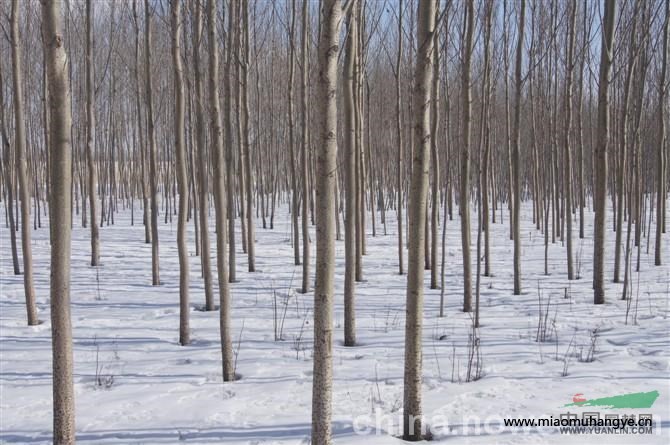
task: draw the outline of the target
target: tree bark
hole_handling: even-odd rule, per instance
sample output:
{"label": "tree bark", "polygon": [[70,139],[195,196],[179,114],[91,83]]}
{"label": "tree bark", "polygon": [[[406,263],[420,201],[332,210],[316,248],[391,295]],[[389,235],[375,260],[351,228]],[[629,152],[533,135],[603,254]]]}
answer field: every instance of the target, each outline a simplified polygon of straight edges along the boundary
{"label": "tree bark", "polygon": [[[431,289],[438,289],[438,246],[439,206],[440,202],[439,195],[439,183],[440,175],[438,141],[437,143],[439,124],[439,99],[440,95],[439,84],[439,32],[434,32],[433,37],[434,41],[433,46],[434,53],[433,58],[431,88],[431,106],[430,113],[431,127],[430,131],[431,135],[430,142],[432,162],[431,167],[432,180],[430,226],[430,268],[431,272],[430,285]],[[436,15],[440,9],[436,7]]]}
{"label": "tree bark", "polygon": [[302,99],[302,108],[301,125],[302,129],[301,150],[302,199],[302,209],[301,213],[303,250],[302,255],[302,293],[307,293],[310,288],[310,248],[308,211],[310,191],[309,188],[309,170],[308,159],[309,139],[308,116],[309,111],[308,102],[308,92],[309,26],[309,1],[303,0],[302,13],[302,32],[301,39],[302,49],[301,85]]}
{"label": "tree bark", "polygon": [[576,0],[571,0],[567,6],[569,8],[566,70],[565,115],[564,142],[564,196],[565,200],[564,209],[564,216],[566,224],[566,231],[565,235],[566,243],[566,255],[568,280],[574,280],[573,259],[572,232],[572,213],[573,209],[572,198],[572,189],[573,185],[572,176],[572,149],[570,144],[570,140],[572,129],[572,102],[573,64],[575,39],[575,31],[576,13],[577,5]]}
{"label": "tree bark", "polygon": [[665,112],[667,91],[668,51],[670,43],[670,0],[665,0],[665,20],[663,34],[663,57],[662,70],[660,82],[659,107],[658,117],[659,123],[659,132],[657,162],[657,194],[655,256],[655,265],[659,267],[662,263],[662,235],[666,216],[665,213],[665,190],[666,186],[665,163],[664,148],[666,141]]}
{"label": "tree bark", "polygon": [[171,9],[172,60],[173,64],[175,97],[174,127],[175,132],[176,169],[179,194],[179,201],[177,239],[179,262],[179,292],[180,310],[179,341],[182,346],[190,344],[189,314],[190,310],[189,303],[189,263],[186,228],[187,220],[188,190],[188,181],[186,163],[184,127],[184,117],[185,113],[183,79],[183,70],[181,58],[181,33],[182,21],[179,0],[172,0]]}
{"label": "tree bark", "polygon": [[86,154],[88,173],[88,191],[90,218],[91,240],[91,266],[99,266],[99,229],[97,221],[97,195],[96,191],[97,183],[97,170],[95,158],[95,102],[94,79],[94,64],[93,51],[94,41],[92,28],[93,14],[93,0],[87,0],[86,5],[86,93],[87,139]]}
{"label": "tree bark", "polygon": [[345,263],[344,286],[344,338],[345,346],[354,346],[356,341],[355,330],[355,286],[356,256],[356,215],[357,211],[355,195],[356,191],[356,135],[354,90],[355,86],[355,64],[358,35],[358,22],[356,17],[357,5],[353,4],[347,17],[347,26],[348,30],[344,56],[343,77],[343,102],[344,167],[345,205]]}
{"label": "tree bark", "polygon": [[38,323],[33,274],[30,217],[30,186],[31,182],[27,165],[24,106],[21,47],[19,31],[19,0],[12,0],[11,17],[11,36],[14,114],[15,122],[15,159],[19,185],[19,195],[21,207],[20,219],[23,263],[24,269],[24,286],[28,325],[37,325]]}
{"label": "tree bark", "polygon": [[616,6],[617,0],[607,0],[605,4],[603,19],[601,51],[598,91],[598,122],[597,126],[598,138],[595,147],[594,157],[597,165],[594,165],[595,175],[594,206],[595,213],[594,222],[594,275],[593,279],[594,295],[594,304],[603,304],[605,300],[604,279],[605,232],[606,214],[607,176],[608,168],[607,159],[609,144],[609,89],[610,77],[613,54],[613,46],[615,27]]}
{"label": "tree bark", "polygon": [[146,59],[145,64],[147,115],[147,123],[149,139],[149,174],[150,192],[151,210],[150,214],[151,220],[152,266],[152,285],[156,286],[160,285],[159,268],[159,250],[158,227],[158,195],[157,186],[158,176],[156,161],[156,147],[153,110],[152,89],[151,52],[151,16],[149,0],[144,0],[145,10],[145,55]]}
{"label": "tree bark", "polygon": [[255,272],[255,226],[253,204],[253,182],[249,136],[249,110],[248,87],[249,45],[249,23],[248,0],[241,0],[243,33],[241,33],[240,38],[243,43],[241,46],[242,58],[240,69],[241,83],[241,105],[242,111],[241,115],[242,123],[242,151],[244,159],[245,197],[247,228],[246,234],[247,240],[248,272]]}
{"label": "tree bark", "polygon": [[218,42],[216,34],[216,0],[208,0],[207,6],[208,26],[209,60],[209,111],[211,126],[210,125],[214,163],[214,192],[216,219],[217,249],[217,268],[220,306],[219,313],[219,320],[222,361],[222,373],[224,382],[235,380],[234,371],[234,364],[231,335],[230,331],[231,323],[230,291],[226,250],[226,197],[224,189],[224,175],[226,170],[219,103],[219,92],[218,87],[219,79]]}
{"label": "tree bark", "polygon": [[518,42],[516,52],[515,81],[514,139],[512,154],[513,190],[513,197],[514,201],[512,207],[514,238],[514,295],[521,295],[521,247],[520,224],[521,185],[520,146],[520,123],[521,101],[523,49],[524,44],[525,12],[525,0],[521,0],[520,6],[518,30]]}
{"label": "tree bark", "polygon": [[228,29],[226,45],[226,53],[227,59],[224,65],[224,80],[223,105],[224,113],[223,118],[225,145],[226,177],[227,206],[228,228],[228,280],[230,284],[236,282],[235,206],[234,199],[234,170],[232,116],[231,92],[232,76],[230,69],[234,60],[233,46],[233,36],[234,16],[233,12],[234,8],[230,8],[228,16]]}
{"label": "tree bark", "polygon": [[[16,235],[16,220],[14,214],[14,189],[13,178],[15,169],[15,165],[12,151],[10,145],[4,113],[4,88],[0,88],[0,126],[2,150],[3,161],[5,170],[3,173],[5,184],[7,217],[9,224],[13,269],[14,275],[20,275],[20,265],[18,255]],[[4,85],[2,74],[2,67],[0,63],[0,85]]]}
{"label": "tree bark", "polygon": [[204,282],[205,302],[205,311],[211,311],[215,309],[213,292],[211,268],[210,243],[208,221],[209,188],[208,173],[208,159],[206,143],[204,107],[204,99],[202,75],[202,65],[200,53],[200,47],[202,39],[202,4],[198,0],[195,4],[195,17],[193,23],[192,35],[194,71],[195,101],[195,124],[198,170],[198,189],[199,195],[198,199],[199,211],[202,274]]}
{"label": "tree bark", "polygon": [[299,224],[298,217],[299,209],[298,194],[297,175],[295,165],[294,144],[295,140],[294,129],[294,120],[293,89],[295,65],[294,37],[295,29],[296,0],[291,0],[291,12],[289,36],[289,76],[287,92],[288,98],[288,113],[289,135],[289,158],[291,174],[291,211],[293,235],[294,255],[294,265],[301,265],[300,250]]}
{"label": "tree bark", "polygon": [[403,439],[410,441],[422,441],[422,409],[421,396],[423,293],[425,224],[429,178],[431,133],[430,121],[432,66],[434,55],[435,12],[436,4],[435,0],[426,0],[417,4],[418,25],[417,30],[417,53],[413,96],[414,106],[414,133],[417,144],[413,156],[411,183],[408,210],[409,217],[408,252],[407,301],[405,335],[404,399],[403,422]]}
{"label": "tree bark", "polygon": [[402,54],[403,30],[402,20],[403,14],[403,0],[399,0],[398,25],[398,48],[395,69],[396,99],[396,122],[397,144],[397,198],[396,207],[397,219],[399,275],[404,274],[404,258],[403,227],[403,180],[403,148],[402,127],[401,104],[401,89],[400,85],[401,81],[400,71]]}
{"label": "tree bark", "polygon": [[473,0],[468,0],[465,8],[465,15],[464,56],[462,77],[463,135],[463,144],[461,152],[461,168],[459,198],[460,204],[462,252],[463,260],[463,289],[464,293],[463,312],[470,312],[472,308],[471,256],[470,245],[470,205],[469,201],[470,179],[470,154],[472,97],[471,88],[471,64],[474,28],[474,7]]}
{"label": "tree bark", "polygon": [[75,418],[73,372],[72,334],[70,314],[70,269],[72,204],[71,200],[72,174],[71,120],[70,97],[68,78],[68,62],[65,49],[61,20],[61,0],[42,0],[42,30],[45,49],[45,63],[47,67],[48,88],[50,92],[49,103],[51,131],[50,138],[50,171],[51,193],[50,203],[51,247],[51,270],[50,295],[53,362],[53,440],[54,444],[75,444]]}
{"label": "tree bark", "polygon": [[314,345],[312,407],[312,443],[322,445],[332,444],[331,431],[332,401],[332,354],[335,247],[335,223],[336,211],[334,203],[335,182],[337,167],[337,63],[341,17],[341,9],[340,0],[321,0],[321,25],[318,52],[319,70],[317,90],[318,98],[317,118],[320,126],[320,137],[321,143],[317,151],[316,168],[316,283],[314,295]]}

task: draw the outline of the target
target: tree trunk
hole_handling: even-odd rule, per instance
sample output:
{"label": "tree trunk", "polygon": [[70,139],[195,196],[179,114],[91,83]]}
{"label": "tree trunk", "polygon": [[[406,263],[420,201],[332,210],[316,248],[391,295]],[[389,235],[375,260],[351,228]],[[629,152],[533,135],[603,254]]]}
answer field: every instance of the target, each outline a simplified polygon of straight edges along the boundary
{"label": "tree trunk", "polygon": [[93,51],[94,41],[92,28],[93,4],[93,0],[87,0],[86,5],[86,93],[87,139],[86,154],[88,173],[88,192],[90,215],[91,243],[91,266],[99,266],[99,229],[97,221],[97,201],[96,197],[97,177],[97,170],[94,151],[95,151],[95,112],[94,69]]}
{"label": "tree trunk", "polygon": [[19,0],[12,0],[11,17],[11,35],[14,115],[15,121],[15,159],[19,185],[19,195],[21,207],[21,229],[22,251],[24,270],[24,289],[25,293],[28,325],[37,325],[38,323],[33,276],[30,217],[30,181],[26,156],[26,144],[23,95],[23,84],[20,37],[19,32]]}
{"label": "tree trunk", "polygon": [[664,147],[666,143],[665,111],[667,94],[668,48],[670,44],[670,0],[665,0],[665,21],[663,33],[663,55],[662,72],[660,81],[659,108],[658,116],[659,124],[658,152],[657,159],[657,196],[655,254],[655,265],[659,267],[662,263],[662,236],[665,218],[665,195],[666,179],[665,170]]}
{"label": "tree trunk", "polygon": [[310,196],[309,183],[308,147],[309,143],[308,115],[309,111],[308,102],[308,86],[309,28],[309,1],[303,0],[302,13],[302,33],[301,37],[302,49],[301,85],[302,101],[302,120],[301,125],[302,129],[301,152],[302,197],[302,209],[301,213],[303,249],[302,256],[302,293],[308,293],[310,286],[310,250],[308,210],[309,202],[308,197]]}
{"label": "tree trunk", "polygon": [[595,148],[595,160],[598,166],[594,165],[595,175],[594,206],[595,213],[594,222],[594,275],[593,279],[594,295],[594,304],[601,304],[605,303],[604,280],[605,230],[606,217],[607,173],[608,169],[607,160],[607,153],[609,145],[609,90],[610,76],[613,54],[613,46],[615,26],[616,6],[616,0],[605,1],[605,8],[603,18],[603,27],[598,92],[598,138]]}
{"label": "tree trunk", "polygon": [[152,92],[151,49],[151,17],[149,0],[144,0],[145,8],[145,55],[146,59],[145,64],[147,115],[147,123],[149,139],[149,172],[150,192],[151,210],[150,214],[151,218],[152,267],[152,285],[156,286],[160,285],[159,268],[159,250],[158,227],[158,205],[157,186],[158,176],[156,161],[156,146],[154,124]]}
{"label": "tree trunk", "polygon": [[572,93],[573,71],[573,59],[575,40],[575,31],[576,13],[577,5],[576,0],[571,0],[567,7],[569,8],[568,39],[567,46],[565,108],[564,149],[564,195],[565,201],[564,216],[566,224],[566,231],[565,235],[566,243],[567,266],[568,280],[574,280],[573,259],[572,232],[572,213],[573,209],[572,198],[572,188],[573,184],[571,171],[572,167],[572,152],[570,141],[572,126]]}
{"label": "tree trunk", "polygon": [[235,239],[235,214],[234,191],[234,170],[232,116],[231,92],[232,76],[230,69],[235,57],[233,51],[233,33],[232,31],[235,18],[233,12],[234,8],[230,8],[228,16],[228,29],[226,45],[226,53],[227,59],[224,65],[224,80],[223,105],[224,113],[223,118],[225,145],[226,177],[226,181],[228,229],[228,268],[229,266],[228,279],[229,283],[236,283],[236,262]]}
{"label": "tree trunk", "polygon": [[470,312],[472,308],[471,258],[470,245],[470,205],[469,201],[470,179],[470,153],[472,96],[471,91],[471,64],[474,28],[474,9],[473,0],[468,0],[465,10],[466,22],[464,41],[464,61],[462,67],[463,137],[463,144],[461,152],[461,167],[459,196],[461,220],[461,233],[463,264],[463,289],[464,293],[463,312]]}
{"label": "tree trunk", "polygon": [[[3,161],[5,170],[3,176],[5,181],[7,218],[9,224],[13,269],[14,275],[20,275],[20,265],[18,255],[16,236],[16,222],[14,214],[14,185],[12,179],[14,175],[15,167],[14,161],[8,135],[4,112],[4,88],[0,88],[0,126],[2,150]],[[2,74],[2,67],[0,63],[0,85],[4,85]]]}
{"label": "tree trunk", "polygon": [[[146,168],[146,149],[143,138],[144,134],[142,124],[140,81],[140,55],[139,22],[137,14],[137,4],[138,0],[133,0],[133,19],[135,34],[135,78],[136,108],[138,132],[138,138],[140,145],[140,160],[141,166],[140,170],[142,194],[143,202],[142,206],[143,210],[143,223],[145,231],[145,244],[151,243],[151,235],[149,217],[149,204]],[[104,206],[102,210],[104,213]]]}
{"label": "tree trunk", "polygon": [[417,51],[414,93],[414,133],[417,143],[413,157],[410,193],[408,207],[409,220],[408,251],[407,302],[405,336],[403,439],[410,441],[422,441],[422,408],[421,397],[422,369],[422,332],[423,306],[424,250],[425,224],[429,178],[431,138],[430,118],[432,69],[434,54],[433,48],[434,42],[436,1],[426,0],[417,4],[418,25],[417,30]]}
{"label": "tree trunk", "polygon": [[397,199],[396,206],[397,220],[399,275],[404,274],[404,262],[403,225],[403,196],[402,192],[403,188],[403,148],[402,127],[401,104],[401,91],[400,82],[401,84],[400,70],[402,54],[403,30],[402,20],[403,14],[403,0],[399,0],[398,25],[398,48],[395,69],[396,97],[396,122],[397,144]]}
{"label": "tree trunk", "polygon": [[199,211],[202,274],[204,282],[205,304],[205,311],[211,311],[215,309],[212,283],[210,245],[208,222],[208,214],[209,192],[208,169],[209,159],[207,153],[205,128],[204,101],[202,74],[202,66],[200,54],[200,47],[202,39],[202,4],[198,0],[195,4],[195,17],[193,23],[192,35],[194,71],[195,101],[195,124],[198,170],[198,189],[199,195],[198,199]]}
{"label": "tree trunk", "polygon": [[322,0],[321,13],[321,25],[318,50],[319,72],[317,88],[318,100],[317,117],[320,127],[320,137],[321,143],[317,151],[316,172],[316,282],[314,294],[314,341],[311,443],[322,445],[332,444],[331,431],[332,401],[332,356],[335,238],[335,223],[336,211],[334,203],[335,182],[337,167],[337,64],[341,16],[340,0]]}
{"label": "tree trunk", "polygon": [[[628,129],[629,111],[631,94],[631,85],[633,78],[637,58],[636,43],[636,30],[630,33],[631,38],[630,43],[630,54],[624,86],[621,123],[621,136],[618,165],[615,165],[617,178],[616,201],[618,210],[615,216],[616,225],[615,242],[614,274],[613,281],[619,283],[622,247],[623,227],[623,217],[625,212],[624,197],[625,182],[624,177],[627,166],[626,160],[628,151],[629,139]],[[639,8],[636,5],[635,9],[632,28],[635,29],[637,12]],[[627,267],[625,263],[623,267]]]}
{"label": "tree trunk", "polygon": [[355,281],[356,259],[356,201],[355,197],[356,189],[356,161],[356,135],[354,90],[355,86],[355,64],[358,36],[357,5],[353,4],[347,17],[347,23],[348,35],[345,48],[342,85],[343,83],[343,123],[345,194],[345,263],[344,286],[344,337],[345,346],[354,346],[356,341],[355,330]]}
{"label": "tree trunk", "polygon": [[184,126],[184,117],[185,111],[183,81],[183,71],[181,57],[181,31],[182,21],[180,9],[180,1],[173,0],[171,4],[172,57],[174,76],[175,102],[175,139],[176,165],[179,194],[179,211],[178,218],[177,239],[179,262],[179,292],[180,310],[179,341],[182,346],[190,343],[189,314],[190,310],[189,303],[189,263],[186,228],[187,220],[188,188],[188,181],[186,165]]}
{"label": "tree trunk", "polygon": [[521,0],[520,6],[518,30],[518,42],[516,52],[515,81],[514,139],[512,154],[513,190],[513,197],[514,201],[512,207],[513,220],[512,224],[514,232],[514,263],[513,267],[514,271],[514,295],[521,295],[521,247],[520,224],[521,185],[520,146],[520,122],[521,100],[522,78],[522,68],[524,41],[525,15],[525,0]]}
{"label": "tree trunk", "polygon": [[226,197],[224,189],[224,175],[226,170],[219,103],[218,85],[219,81],[218,42],[216,34],[216,0],[208,0],[207,6],[208,24],[209,66],[209,111],[211,126],[211,134],[214,163],[214,192],[216,219],[217,251],[217,268],[220,306],[219,317],[223,381],[230,381],[235,380],[232,344],[230,329],[231,325],[230,289],[228,275],[228,269],[226,253]]}
{"label": "tree trunk", "polygon": [[255,228],[253,204],[253,185],[254,185],[252,173],[249,134],[249,110],[248,87],[249,45],[249,25],[248,0],[241,1],[242,15],[242,21],[243,31],[239,37],[243,43],[240,48],[242,52],[240,71],[241,81],[241,106],[242,110],[241,114],[242,124],[242,151],[244,159],[245,196],[246,202],[242,205],[246,205],[245,211],[246,213],[247,229],[246,233],[247,239],[248,272],[255,272]]}
{"label": "tree trunk", "polygon": [[72,334],[70,314],[70,277],[71,225],[72,209],[71,205],[72,165],[71,130],[72,125],[68,79],[68,64],[61,23],[61,5],[59,0],[42,0],[42,29],[47,70],[51,132],[49,149],[50,159],[51,200],[50,204],[51,248],[51,268],[50,295],[53,362],[53,442],[57,444],[75,444],[75,418],[73,372]]}
{"label": "tree trunk", "polygon": [[292,221],[294,253],[294,265],[301,265],[299,245],[300,245],[298,216],[299,210],[298,196],[297,175],[295,167],[294,142],[295,142],[294,129],[294,122],[293,89],[295,65],[294,37],[295,27],[296,0],[291,0],[291,5],[289,56],[289,76],[287,92],[288,98],[288,113],[289,135],[289,159],[291,175],[291,213]]}
{"label": "tree trunk", "polygon": [[[439,32],[434,32],[433,35],[434,40],[433,47],[434,52],[432,70],[431,93],[432,97],[430,114],[431,126],[430,132],[431,136],[430,142],[432,162],[431,164],[432,182],[432,192],[430,227],[430,266],[431,274],[430,289],[438,289],[438,244],[439,206],[440,202],[439,197],[439,181],[440,177],[438,144],[437,140],[439,124],[439,99],[440,95],[439,88]],[[437,13],[439,8],[435,8]]]}

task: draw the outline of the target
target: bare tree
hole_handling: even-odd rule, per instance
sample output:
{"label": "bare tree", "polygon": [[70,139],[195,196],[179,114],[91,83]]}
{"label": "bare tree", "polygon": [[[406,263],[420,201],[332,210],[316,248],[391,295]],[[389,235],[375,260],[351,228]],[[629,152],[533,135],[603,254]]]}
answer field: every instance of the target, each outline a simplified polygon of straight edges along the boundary
{"label": "bare tree", "polygon": [[395,72],[396,96],[396,122],[397,144],[397,198],[396,205],[397,219],[399,275],[404,274],[404,263],[403,259],[404,255],[403,230],[403,215],[402,211],[403,205],[403,151],[402,123],[401,106],[401,80],[400,71],[403,47],[403,27],[402,23],[403,13],[403,0],[399,0],[398,21],[398,49],[396,57]]}
{"label": "bare tree", "polygon": [[332,401],[332,365],[333,315],[335,245],[335,223],[336,211],[334,203],[335,182],[337,166],[337,63],[341,17],[342,13],[340,0],[323,0],[321,4],[321,19],[318,50],[319,73],[317,86],[318,102],[317,114],[320,144],[316,154],[316,282],[314,294],[314,342],[311,439],[314,444],[330,445],[332,443],[331,432]]}
{"label": "bare tree", "polygon": [[[433,56],[431,88],[431,107],[430,112],[431,130],[430,128],[431,137],[430,141],[432,162],[431,165],[431,192],[430,237],[430,266],[431,274],[430,289],[438,289],[438,235],[439,215],[438,213],[440,201],[439,196],[440,170],[439,166],[440,162],[438,146],[439,112],[439,100],[440,96],[439,81],[439,32],[433,32],[433,37],[434,41],[433,46],[434,55]],[[436,6],[435,10],[436,16],[440,11]],[[428,238],[428,233],[426,233],[426,241]]]}
{"label": "bare tree", "polygon": [[200,1],[195,1],[195,14],[192,31],[193,49],[195,99],[195,112],[198,171],[198,189],[199,193],[198,200],[199,207],[202,275],[204,280],[205,302],[205,310],[210,311],[215,310],[212,284],[209,233],[208,222],[209,192],[208,169],[208,158],[206,144],[203,83],[202,78],[202,65],[200,53],[200,47],[202,39],[202,6]]}
{"label": "bare tree", "polygon": [[575,35],[575,29],[577,5],[576,0],[571,0],[568,4],[568,21],[566,71],[565,90],[565,110],[564,145],[564,195],[565,199],[564,208],[564,216],[566,224],[566,231],[565,235],[566,243],[567,266],[568,280],[574,279],[573,260],[572,231],[572,216],[573,208],[572,191],[573,187],[572,174],[572,151],[570,139],[572,131],[572,99]]}
{"label": "bare tree", "polygon": [[613,56],[613,46],[615,27],[616,6],[617,0],[610,0],[605,2],[605,6],[603,18],[601,52],[598,91],[598,108],[597,141],[595,148],[594,158],[596,163],[595,174],[594,207],[595,212],[594,223],[594,274],[593,278],[594,296],[594,304],[601,304],[605,303],[604,280],[605,219],[607,191],[607,174],[608,170],[607,159],[609,144],[609,93],[610,75]]}
{"label": "bare tree", "polygon": [[134,72],[135,76],[135,107],[137,118],[138,139],[141,147],[140,152],[140,178],[143,202],[143,222],[145,230],[145,244],[151,243],[151,229],[149,213],[150,206],[149,203],[147,177],[146,159],[144,141],[144,134],[142,124],[141,99],[140,88],[141,90],[140,71],[140,48],[139,21],[137,13],[137,5],[140,0],[133,0],[132,8],[134,29],[135,33],[135,68]]}
{"label": "bare tree", "polygon": [[308,212],[308,208],[310,192],[309,183],[309,166],[308,161],[309,137],[308,116],[309,112],[308,99],[309,30],[309,0],[303,0],[302,11],[301,57],[302,61],[301,72],[301,102],[302,106],[301,123],[302,136],[301,143],[301,165],[302,187],[302,204],[301,215],[303,248],[302,257],[302,293],[308,293],[310,286],[310,248]]}
{"label": "bare tree", "polygon": [[241,103],[242,111],[241,115],[242,123],[242,152],[244,160],[245,195],[246,199],[245,205],[245,209],[247,221],[247,242],[248,272],[255,272],[255,227],[253,205],[253,178],[251,164],[251,158],[249,136],[249,107],[248,90],[249,42],[249,13],[248,0],[241,0],[241,6],[242,12],[241,23],[243,27],[243,32],[239,37],[243,43],[240,48],[242,55],[240,64],[241,90]]}
{"label": "bare tree", "polygon": [[520,1],[519,22],[517,28],[518,40],[516,52],[515,79],[515,88],[514,133],[514,140],[512,153],[513,195],[512,215],[513,219],[512,224],[514,232],[513,238],[514,242],[514,294],[518,296],[521,292],[521,242],[520,229],[521,177],[520,164],[520,123],[522,83],[522,69],[524,42],[525,14],[525,0]]}
{"label": "bare tree", "polygon": [[180,7],[180,0],[172,0],[171,7],[171,19],[172,57],[174,77],[175,101],[174,123],[175,137],[176,165],[179,194],[179,206],[177,238],[179,261],[179,290],[180,312],[179,340],[181,345],[190,344],[189,314],[190,310],[189,303],[189,265],[186,229],[187,221],[188,189],[188,180],[186,162],[184,127],[184,119],[185,107],[184,103],[183,70],[181,58],[181,31],[182,23]]}
{"label": "bare tree", "polygon": [[657,197],[656,220],[655,259],[655,265],[659,267],[662,263],[662,235],[665,225],[666,178],[665,167],[667,152],[664,156],[664,148],[667,144],[666,126],[665,119],[665,112],[667,92],[668,53],[670,44],[670,0],[665,0],[665,20],[663,30],[663,56],[662,69],[660,82],[659,105],[658,117],[659,125],[658,151],[657,160]]}
{"label": "bare tree", "polygon": [[[13,155],[10,145],[4,111],[4,88],[0,87],[0,125],[2,152],[3,160],[5,171],[3,171],[4,181],[4,185],[6,192],[6,201],[7,217],[9,224],[13,269],[14,275],[20,275],[20,268],[16,237],[16,223],[13,204],[14,200],[14,188],[12,179],[15,166]],[[2,73],[2,65],[0,62],[0,85],[4,85]]]}
{"label": "bare tree", "polygon": [[467,0],[464,10],[465,18],[464,22],[462,78],[462,98],[463,106],[462,110],[463,116],[462,132],[463,142],[461,153],[461,164],[459,197],[460,201],[462,251],[463,261],[463,290],[464,294],[463,311],[469,313],[472,309],[472,288],[470,238],[470,203],[469,199],[470,187],[470,151],[472,108],[471,66],[474,26],[474,0]]}
{"label": "bare tree", "polygon": [[149,0],[144,0],[145,12],[145,64],[147,116],[147,124],[149,140],[149,173],[151,212],[151,232],[152,254],[152,285],[156,286],[160,285],[159,268],[159,250],[158,227],[158,210],[157,169],[155,131],[155,126],[153,110],[152,89],[151,50],[151,14]]}
{"label": "bare tree", "polygon": [[19,0],[12,0],[11,17],[12,76],[13,80],[13,95],[15,126],[15,159],[19,185],[19,195],[21,206],[21,235],[24,272],[24,289],[25,293],[28,325],[37,325],[38,323],[33,276],[33,270],[30,225],[30,180],[26,156],[26,143],[25,128],[22,65],[21,47],[19,31]]}
{"label": "bare tree", "polygon": [[92,27],[93,13],[93,0],[86,0],[86,92],[87,140],[86,149],[86,153],[88,173],[88,191],[90,218],[91,240],[91,266],[98,266],[100,254],[99,251],[99,232],[97,216],[97,195],[96,191],[97,183],[97,169],[95,159],[95,109],[94,64],[93,56],[94,48],[94,40]]}
{"label": "bare tree", "polygon": [[228,265],[229,269],[228,278],[228,282],[236,282],[235,228],[234,175],[233,140],[232,119],[233,121],[231,98],[232,90],[231,86],[233,82],[231,68],[235,57],[232,44],[233,40],[234,8],[232,8],[228,15],[228,20],[226,44],[226,62],[224,65],[223,118],[225,144],[226,176],[227,207],[228,227]]}
{"label": "bare tree", "polygon": [[50,295],[53,362],[53,443],[58,444],[75,444],[75,418],[73,372],[72,334],[70,314],[70,267],[72,206],[71,208],[72,164],[71,130],[72,124],[68,75],[68,61],[64,45],[64,37],[61,22],[61,0],[42,0],[42,29],[49,95],[50,125],[50,172],[51,194],[50,200],[51,252],[51,270]]}
{"label": "bare tree", "polygon": [[228,269],[226,253],[226,214],[227,206],[224,188],[224,175],[226,170],[219,103],[219,92],[218,88],[219,78],[218,46],[216,32],[216,0],[208,0],[207,6],[209,55],[209,105],[210,125],[214,163],[214,193],[216,217],[217,251],[217,267],[220,305],[219,314],[220,334],[222,358],[222,372],[224,381],[230,381],[235,380],[234,371],[234,364],[231,335],[230,331],[231,321],[230,289],[228,275]]}
{"label": "bare tree", "polygon": [[294,265],[300,265],[300,252],[299,248],[300,244],[298,215],[299,211],[297,175],[295,167],[295,159],[294,150],[295,137],[294,133],[295,129],[294,121],[293,88],[295,73],[295,52],[294,45],[296,5],[295,4],[296,0],[291,0],[291,13],[289,31],[289,55],[288,59],[289,69],[289,75],[287,92],[288,100],[289,151],[289,159],[291,175],[291,187],[292,191],[291,200],[292,231],[294,250]]}
{"label": "bare tree", "polygon": [[413,157],[410,193],[408,207],[409,222],[408,249],[407,303],[405,337],[404,396],[403,425],[403,439],[411,441],[422,440],[422,409],[421,396],[423,293],[425,233],[425,226],[429,178],[431,133],[430,109],[431,105],[431,85],[433,73],[434,53],[435,14],[436,4],[435,0],[428,0],[417,3],[418,24],[417,29],[417,50],[414,92],[414,136],[417,143]]}
{"label": "bare tree", "polygon": [[343,75],[343,125],[344,143],[345,229],[345,265],[344,288],[344,306],[345,310],[344,321],[345,346],[354,346],[356,341],[355,328],[355,284],[357,228],[356,221],[356,144],[356,117],[354,93],[355,83],[355,61],[357,56],[358,26],[356,0],[350,0],[354,2],[347,17],[347,38],[345,48]]}

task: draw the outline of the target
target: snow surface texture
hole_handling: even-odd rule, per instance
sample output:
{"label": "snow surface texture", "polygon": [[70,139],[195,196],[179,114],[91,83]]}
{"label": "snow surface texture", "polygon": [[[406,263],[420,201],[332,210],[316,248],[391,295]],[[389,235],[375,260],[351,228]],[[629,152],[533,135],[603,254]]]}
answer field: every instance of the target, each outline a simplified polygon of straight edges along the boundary
{"label": "snow surface texture", "polygon": [[[233,331],[240,381],[222,384],[217,313],[200,311],[204,301],[199,258],[193,255],[193,223],[189,222],[192,345],[178,346],[178,262],[175,224],[160,224],[160,287],[151,287],[151,246],[145,243],[140,211],[136,207],[134,227],[128,209],[114,216],[117,224],[101,228],[102,267],[89,267],[89,231],[76,224],[72,239],[72,304],[78,443],[143,443],[309,444],[311,409],[312,294],[299,295],[300,266],[293,266],[289,218],[285,206],[276,218],[274,230],[257,229],[257,273],[246,273],[246,255],[238,252],[238,282],[232,285]],[[438,318],[440,290],[428,290],[429,274],[426,270],[423,373],[424,414],[437,440],[455,444],[536,443],[667,443],[670,430],[669,363],[669,238],[665,235],[664,266],[653,267],[653,243],[647,255],[647,238],[642,238],[641,273],[633,273],[633,300],[626,325],[626,302],[620,300],[622,285],[612,283],[614,233],[608,223],[606,267],[607,305],[594,306],[591,286],[593,213],[586,211],[586,239],[580,241],[575,224],[575,264],[581,278],[568,283],[564,250],[559,240],[549,247],[549,276],[544,276],[544,239],[531,223],[530,207],[526,203],[522,220],[523,295],[513,296],[512,249],[507,222],[491,225],[492,277],[481,277],[481,335],[482,379],[466,384],[467,348],[471,317],[462,311],[462,270],[459,219],[447,222],[445,318]],[[387,235],[377,219],[377,237],[372,238],[369,218],[363,283],[356,284],[358,347],[343,347],[343,241],[337,241],[333,407],[333,430],[336,444],[399,444],[403,386],[405,277],[397,274],[395,213],[387,211]],[[41,326],[26,327],[22,277],[12,275],[8,228],[0,229],[2,285],[0,295],[0,443],[49,443],[51,436],[51,353],[49,308],[49,230],[45,227],[32,233],[36,291]],[[597,411],[592,408],[564,408],[578,392],[588,399],[655,390],[661,394],[651,409],[596,410],[605,413],[632,414],[653,413],[655,427],[652,435],[561,435],[556,428],[535,428],[515,433],[502,425],[503,418],[541,418],[568,412]],[[549,310],[546,342],[536,343],[538,319],[538,285]],[[594,362],[581,362],[578,355],[587,355],[593,329],[599,330]],[[274,341],[274,294],[277,299],[278,324],[283,324],[282,341]],[[213,264],[216,243],[212,235]],[[567,356],[567,375],[562,377]],[[472,237],[475,252],[476,228]]]}

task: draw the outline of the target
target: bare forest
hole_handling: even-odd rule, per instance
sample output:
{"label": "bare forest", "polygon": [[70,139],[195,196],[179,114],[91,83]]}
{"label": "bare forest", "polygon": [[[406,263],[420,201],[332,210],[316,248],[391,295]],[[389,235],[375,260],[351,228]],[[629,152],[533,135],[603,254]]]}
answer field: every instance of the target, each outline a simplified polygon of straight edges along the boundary
{"label": "bare forest", "polygon": [[[73,443],[387,444],[423,441],[454,443],[666,443],[670,434],[670,251],[668,247],[670,0],[0,0],[0,198],[4,217],[0,227],[0,443]],[[638,419],[606,437],[591,430],[565,431],[562,424],[518,425],[509,419],[556,419],[568,413]]]}

